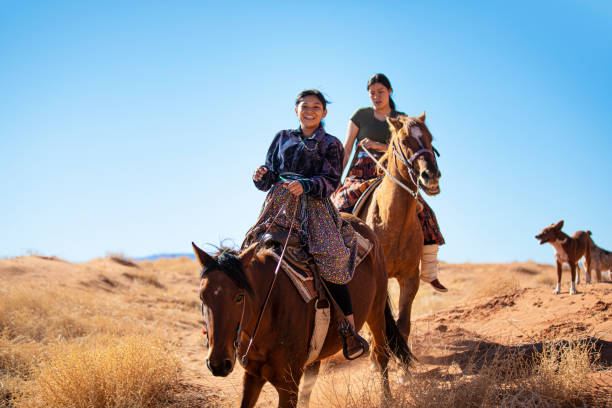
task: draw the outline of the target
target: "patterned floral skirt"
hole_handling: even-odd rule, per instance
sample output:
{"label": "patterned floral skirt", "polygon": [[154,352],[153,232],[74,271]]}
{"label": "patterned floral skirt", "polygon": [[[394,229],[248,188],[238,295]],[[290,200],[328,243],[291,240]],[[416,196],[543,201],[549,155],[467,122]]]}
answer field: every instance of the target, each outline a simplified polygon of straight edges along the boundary
{"label": "patterned floral skirt", "polygon": [[349,171],[343,183],[331,196],[331,200],[339,211],[343,211],[350,212],[355,204],[368,187],[375,181],[377,176],[376,163],[368,156],[364,153],[360,152],[356,161]]}
{"label": "patterned floral skirt", "polygon": [[293,224],[293,229],[300,235],[309,252],[313,257],[321,275],[325,280],[337,284],[345,284],[352,280],[357,252],[357,242],[354,230],[351,225],[343,221],[338,211],[331,203],[329,199],[323,200],[316,199],[304,194],[298,197],[292,194],[279,183],[271,189],[266,198],[262,212],[258,220],[257,225],[273,223],[288,230]]}
{"label": "patterned floral skirt", "polygon": [[445,242],[444,238],[440,230],[435,214],[429,205],[425,201],[419,193],[418,198],[419,202],[424,208],[417,214],[422,227],[424,238],[424,245],[430,245],[434,244],[443,245]]}

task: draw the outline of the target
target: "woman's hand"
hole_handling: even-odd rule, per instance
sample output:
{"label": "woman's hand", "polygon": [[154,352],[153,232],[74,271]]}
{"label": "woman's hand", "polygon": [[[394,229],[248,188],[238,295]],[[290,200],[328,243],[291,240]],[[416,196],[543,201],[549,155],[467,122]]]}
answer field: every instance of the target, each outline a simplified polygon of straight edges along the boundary
{"label": "woman's hand", "polygon": [[368,150],[375,150],[380,152],[384,152],[386,151],[388,146],[386,144],[373,141],[372,140],[368,138],[364,138],[360,143],[360,145]]}
{"label": "woman's hand", "polygon": [[284,183],[284,187],[288,189],[293,195],[299,196],[303,193],[303,189],[302,184],[298,181],[291,181],[293,182],[288,182]]}
{"label": "woman's hand", "polygon": [[268,171],[268,170],[265,166],[261,166],[257,168],[253,176],[253,180],[256,182],[260,181],[263,177]]}

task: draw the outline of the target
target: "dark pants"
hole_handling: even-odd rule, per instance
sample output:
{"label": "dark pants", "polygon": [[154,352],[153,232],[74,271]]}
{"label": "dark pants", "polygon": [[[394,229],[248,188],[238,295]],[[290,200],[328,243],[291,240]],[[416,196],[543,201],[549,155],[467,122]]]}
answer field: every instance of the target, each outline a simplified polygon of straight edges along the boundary
{"label": "dark pants", "polygon": [[345,316],[353,314],[352,305],[349,291],[346,284],[336,284],[326,281],[325,283],[329,290],[333,298],[339,306]]}

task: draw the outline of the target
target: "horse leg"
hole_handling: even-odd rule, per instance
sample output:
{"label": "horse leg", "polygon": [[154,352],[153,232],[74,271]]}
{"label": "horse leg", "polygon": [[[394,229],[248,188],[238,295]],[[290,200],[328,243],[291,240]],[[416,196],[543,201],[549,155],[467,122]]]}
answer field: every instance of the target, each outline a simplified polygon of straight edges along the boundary
{"label": "horse leg", "polygon": [[372,334],[373,340],[373,353],[376,364],[381,373],[382,389],[383,393],[382,397],[381,406],[385,406],[391,399],[391,394],[388,375],[389,349],[384,331],[386,330],[384,312],[381,310],[376,313],[373,310],[368,317],[367,323]]}
{"label": "horse leg", "polygon": [[310,397],[316,381],[319,371],[321,363],[320,361],[316,361],[307,366],[304,373],[304,379],[302,389],[299,393],[299,398],[298,403],[300,407],[308,407],[309,405]]}
{"label": "horse leg", "polygon": [[243,393],[241,405],[241,408],[249,408],[254,407],[260,394],[262,388],[266,381],[266,380],[260,377],[253,376],[245,371],[243,378]]}
{"label": "horse leg", "polygon": [[297,407],[299,386],[299,383],[295,381],[288,381],[274,384],[279,396],[279,401],[278,408],[293,408]]}
{"label": "horse leg", "polygon": [[418,270],[414,273],[412,273],[412,277],[402,279],[398,279],[400,286],[399,309],[399,316],[397,322],[397,324],[402,335],[407,342],[410,334],[411,326],[411,312],[412,304],[419,287],[419,275]]}

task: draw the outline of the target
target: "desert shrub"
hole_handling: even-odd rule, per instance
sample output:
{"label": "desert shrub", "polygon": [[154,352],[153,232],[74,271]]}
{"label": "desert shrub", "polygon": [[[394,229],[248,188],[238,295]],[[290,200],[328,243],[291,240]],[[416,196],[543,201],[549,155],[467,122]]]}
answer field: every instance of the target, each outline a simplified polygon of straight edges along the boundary
{"label": "desert shrub", "polygon": [[164,285],[159,281],[157,276],[152,272],[140,272],[136,273],[123,273],[123,276],[131,280],[134,280],[141,283],[155,287],[159,289],[166,289],[165,285]]}
{"label": "desert shrub", "polygon": [[598,395],[593,386],[592,374],[599,368],[592,362],[593,348],[587,341],[562,344],[548,344],[542,352],[524,353],[515,352],[503,354],[499,352],[492,355],[484,362],[476,358],[459,365],[455,363],[443,368],[426,369],[422,367],[413,370],[410,375],[403,377],[403,384],[398,385],[392,380],[393,400],[381,405],[380,388],[371,376],[360,381],[355,377],[326,381],[319,393],[319,400],[325,407],[340,407],[361,408],[384,405],[395,408],[439,407],[443,408],[492,407],[560,407],[605,406],[610,402],[605,395]]}
{"label": "desert shrub", "polygon": [[18,403],[24,407],[93,407],[128,407],[132,408],[145,407],[161,407],[171,398],[173,390],[179,383],[179,363],[169,347],[161,341],[138,335],[132,335],[117,339],[109,337],[79,343],[63,344],[59,346],[50,358],[41,364],[25,387]]}

